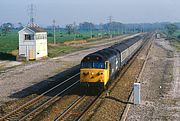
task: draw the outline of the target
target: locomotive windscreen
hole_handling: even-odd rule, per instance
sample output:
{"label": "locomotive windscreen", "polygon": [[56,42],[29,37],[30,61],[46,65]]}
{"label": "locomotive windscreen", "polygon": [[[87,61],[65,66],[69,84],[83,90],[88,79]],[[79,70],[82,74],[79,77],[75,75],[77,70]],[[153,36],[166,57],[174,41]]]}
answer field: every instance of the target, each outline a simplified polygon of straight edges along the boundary
{"label": "locomotive windscreen", "polygon": [[92,68],[105,69],[105,63],[101,62],[82,62],[81,64],[81,68]]}

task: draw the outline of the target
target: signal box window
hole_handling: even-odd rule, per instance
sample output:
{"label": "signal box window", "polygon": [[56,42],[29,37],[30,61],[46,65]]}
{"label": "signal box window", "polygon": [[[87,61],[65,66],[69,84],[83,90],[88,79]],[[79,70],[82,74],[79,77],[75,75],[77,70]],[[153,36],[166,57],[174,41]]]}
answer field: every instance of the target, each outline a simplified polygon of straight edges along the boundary
{"label": "signal box window", "polygon": [[33,40],[33,38],[34,40],[33,35],[30,35],[26,34],[25,36],[25,40]]}

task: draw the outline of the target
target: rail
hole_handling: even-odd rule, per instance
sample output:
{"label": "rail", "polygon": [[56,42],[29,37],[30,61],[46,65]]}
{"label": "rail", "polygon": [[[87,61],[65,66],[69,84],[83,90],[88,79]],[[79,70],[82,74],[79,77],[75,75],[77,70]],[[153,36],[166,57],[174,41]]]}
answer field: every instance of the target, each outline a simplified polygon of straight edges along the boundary
{"label": "rail", "polygon": [[19,117],[13,115],[18,114],[20,114],[20,112],[25,111],[23,109],[27,110],[27,108],[33,105],[37,102],[39,102],[40,99],[45,95],[46,95],[51,92],[55,89],[56,89],[64,84],[68,82],[72,79],[80,74],[81,73],[78,73],[73,76],[69,78],[57,85],[45,92],[35,98],[24,104],[18,108],[2,117],[1,119],[0,117],[0,121],[2,121],[6,119],[10,120],[12,116],[12,118],[17,118],[19,120],[27,118],[28,116],[36,111],[37,111],[37,109],[38,109],[51,101],[56,98],[58,97],[56,96],[58,96],[65,92],[69,89],[71,88],[79,82],[79,80],[74,83],[59,93],[53,97],[49,100],[44,103],[44,104],[40,106],[36,109],[30,112],[30,113],[23,118],[19,119]]}

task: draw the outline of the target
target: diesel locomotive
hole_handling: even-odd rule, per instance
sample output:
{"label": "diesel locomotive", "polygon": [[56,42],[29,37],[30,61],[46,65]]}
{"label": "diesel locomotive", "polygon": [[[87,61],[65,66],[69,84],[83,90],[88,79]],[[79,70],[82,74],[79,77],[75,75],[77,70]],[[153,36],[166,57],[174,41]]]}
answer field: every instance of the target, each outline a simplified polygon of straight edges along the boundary
{"label": "diesel locomotive", "polygon": [[81,62],[80,66],[80,81],[81,83],[85,83],[89,85],[93,84],[94,85],[100,85],[104,87],[107,85],[110,80],[113,80],[118,73],[122,68],[132,57],[138,50],[142,45],[143,43],[143,37],[142,35],[138,35],[134,37],[123,41],[120,43],[116,44],[112,46],[98,51],[90,54],[84,57]]}

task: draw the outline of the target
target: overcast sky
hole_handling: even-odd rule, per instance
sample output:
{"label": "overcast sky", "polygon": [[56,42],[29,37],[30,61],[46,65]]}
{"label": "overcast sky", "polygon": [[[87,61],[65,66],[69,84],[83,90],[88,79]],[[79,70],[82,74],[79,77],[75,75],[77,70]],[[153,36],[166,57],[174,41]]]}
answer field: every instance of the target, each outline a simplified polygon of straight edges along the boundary
{"label": "overcast sky", "polygon": [[78,22],[89,21],[95,23],[106,23],[109,15],[113,16],[114,20],[125,23],[133,23],[156,22],[168,22],[166,21],[175,22],[180,22],[180,0],[0,0],[0,24],[6,22],[10,22],[15,23],[22,22],[23,24],[27,24],[29,20],[28,11],[28,6],[30,3],[34,3],[36,7],[36,23],[40,25],[51,25],[54,18],[59,25],[63,25],[75,22],[80,23]]}

